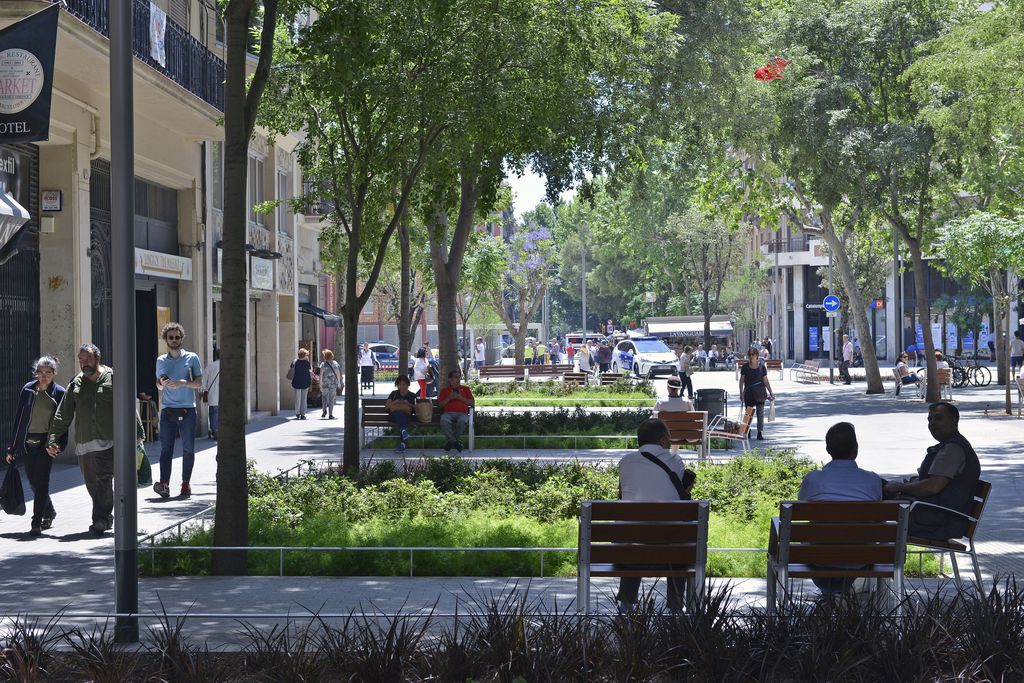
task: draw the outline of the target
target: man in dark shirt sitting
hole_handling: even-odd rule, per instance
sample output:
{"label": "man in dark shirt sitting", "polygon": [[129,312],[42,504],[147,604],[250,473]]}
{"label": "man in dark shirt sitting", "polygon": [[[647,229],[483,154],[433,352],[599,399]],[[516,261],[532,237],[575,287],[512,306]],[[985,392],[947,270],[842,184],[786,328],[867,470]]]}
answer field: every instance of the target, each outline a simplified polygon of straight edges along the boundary
{"label": "man in dark shirt sitting", "polygon": [[[888,482],[883,489],[886,496],[914,499],[967,514],[971,513],[980,474],[980,462],[972,446],[958,431],[959,410],[949,402],[938,402],[929,406],[928,421],[929,431],[938,443],[930,447],[916,477],[900,482]],[[947,513],[925,504],[914,507],[909,522],[908,535],[933,540],[959,539],[966,533],[969,521],[963,516]]]}

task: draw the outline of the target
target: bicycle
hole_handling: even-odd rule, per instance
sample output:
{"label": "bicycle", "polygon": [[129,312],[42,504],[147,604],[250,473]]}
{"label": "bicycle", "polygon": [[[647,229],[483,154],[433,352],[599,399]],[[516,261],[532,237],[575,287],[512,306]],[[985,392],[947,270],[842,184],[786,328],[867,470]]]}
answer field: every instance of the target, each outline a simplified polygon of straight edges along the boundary
{"label": "bicycle", "polygon": [[969,383],[977,387],[981,387],[988,386],[992,380],[991,372],[986,366],[982,365],[978,359],[967,359],[958,357],[954,357],[951,361],[952,376],[953,388],[960,388],[965,386]]}

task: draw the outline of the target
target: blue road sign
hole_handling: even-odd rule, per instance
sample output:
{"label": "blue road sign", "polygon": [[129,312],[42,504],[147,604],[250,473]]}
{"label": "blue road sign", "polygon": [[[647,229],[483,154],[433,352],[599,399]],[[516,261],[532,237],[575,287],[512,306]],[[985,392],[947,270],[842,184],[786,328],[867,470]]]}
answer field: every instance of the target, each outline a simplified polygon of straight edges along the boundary
{"label": "blue road sign", "polygon": [[841,304],[840,300],[837,296],[833,295],[829,295],[824,298],[822,303],[825,310],[831,312],[839,310]]}

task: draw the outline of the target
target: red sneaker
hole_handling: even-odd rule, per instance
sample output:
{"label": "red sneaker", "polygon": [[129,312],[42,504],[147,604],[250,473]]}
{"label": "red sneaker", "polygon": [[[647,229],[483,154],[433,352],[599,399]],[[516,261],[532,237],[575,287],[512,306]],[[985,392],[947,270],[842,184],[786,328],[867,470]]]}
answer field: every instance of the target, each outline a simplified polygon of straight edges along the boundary
{"label": "red sneaker", "polygon": [[191,496],[191,490],[189,482],[182,481],[181,488],[180,497],[186,498]]}

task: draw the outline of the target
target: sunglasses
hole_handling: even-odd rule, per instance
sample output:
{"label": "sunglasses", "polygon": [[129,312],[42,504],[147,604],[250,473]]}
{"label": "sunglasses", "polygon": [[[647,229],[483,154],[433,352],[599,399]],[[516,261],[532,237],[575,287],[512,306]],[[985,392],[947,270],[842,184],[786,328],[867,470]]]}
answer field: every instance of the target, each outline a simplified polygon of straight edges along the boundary
{"label": "sunglasses", "polygon": [[169,335],[164,338],[168,341],[174,341],[181,340],[183,336],[177,335]]}

